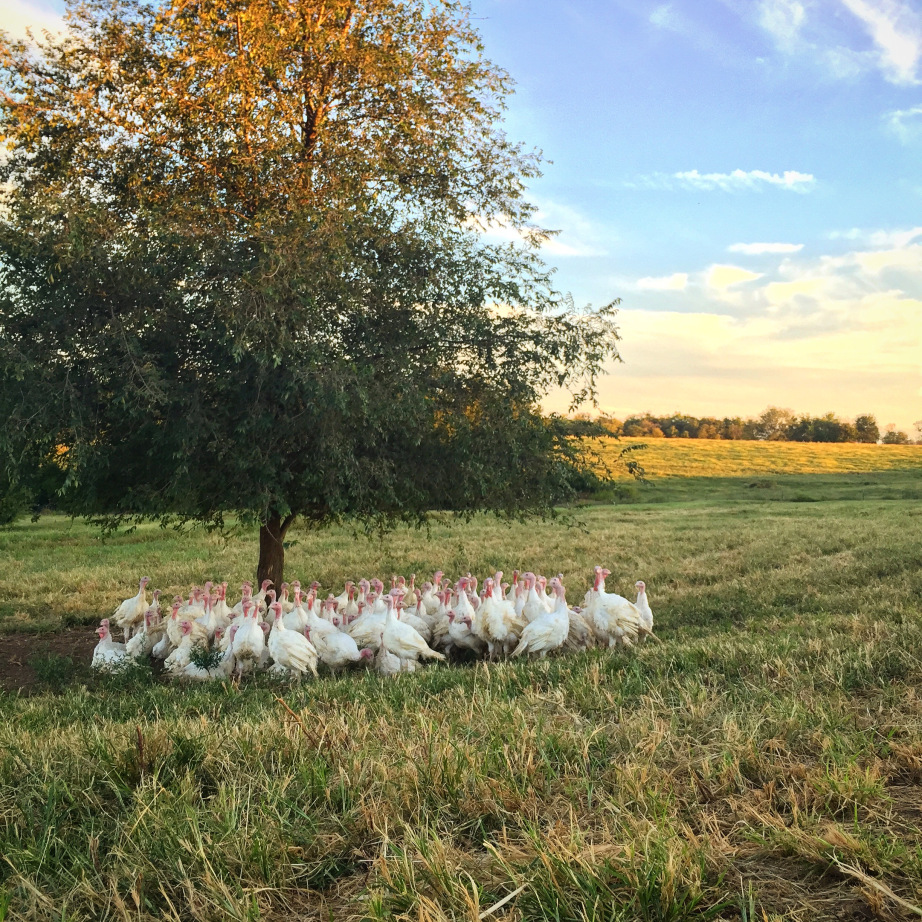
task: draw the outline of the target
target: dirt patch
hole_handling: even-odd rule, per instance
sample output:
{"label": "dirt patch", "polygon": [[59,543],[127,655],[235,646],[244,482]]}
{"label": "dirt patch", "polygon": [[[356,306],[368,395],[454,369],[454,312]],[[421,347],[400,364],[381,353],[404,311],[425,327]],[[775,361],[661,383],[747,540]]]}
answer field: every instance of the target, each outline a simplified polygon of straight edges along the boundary
{"label": "dirt patch", "polygon": [[736,863],[742,880],[751,883],[757,897],[757,903],[764,913],[772,913],[774,918],[779,916],[788,922],[863,922],[882,918],[901,919],[905,917],[898,911],[889,916],[879,916],[868,902],[880,902],[873,894],[871,900],[849,879],[833,873],[823,873],[794,859],[787,860],[764,854]]}
{"label": "dirt patch", "polygon": [[39,678],[34,667],[34,660],[51,656],[71,658],[76,665],[84,664],[88,666],[92,658],[92,652],[98,640],[91,627],[75,627],[52,633],[20,633],[6,634],[0,637],[0,688],[14,692],[19,691],[27,693],[38,684]]}

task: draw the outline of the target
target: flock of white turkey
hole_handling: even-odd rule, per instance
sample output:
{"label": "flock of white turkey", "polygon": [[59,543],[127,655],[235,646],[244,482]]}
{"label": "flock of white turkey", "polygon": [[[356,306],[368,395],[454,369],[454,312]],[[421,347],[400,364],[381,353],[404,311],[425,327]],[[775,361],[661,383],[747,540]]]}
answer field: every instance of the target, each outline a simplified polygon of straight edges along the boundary
{"label": "flock of white turkey", "polygon": [[604,590],[610,571],[596,566],[593,586],[579,607],[568,607],[561,575],[548,580],[531,572],[513,574],[511,583],[502,583],[502,571],[487,579],[478,594],[478,580],[469,574],[452,584],[438,571],[418,589],[414,578],[392,577],[390,592],[379,579],[348,581],[339,597],[320,598],[316,581],[304,596],[300,582],[282,583],[278,598],[268,579],[254,595],[252,583],[244,582],[240,601],[232,608],[226,602],[227,583],[192,588],[188,601],[177,595],[168,614],[161,613],[158,590],[147,602],[148,577],[141,578],[138,593],[118,606],[111,620],[124,631],[125,643],[114,642],[108,618],[101,621],[92,666],[108,672],[149,656],[162,660],[165,672],[174,677],[196,680],[220,679],[259,670],[300,679],[308,670],[316,677],[318,662],[337,672],[354,664],[367,664],[386,676],[415,670],[421,658],[442,660],[454,652],[495,659],[601,645],[630,647],[653,634],[653,618],[643,582],[638,580],[636,603]]}

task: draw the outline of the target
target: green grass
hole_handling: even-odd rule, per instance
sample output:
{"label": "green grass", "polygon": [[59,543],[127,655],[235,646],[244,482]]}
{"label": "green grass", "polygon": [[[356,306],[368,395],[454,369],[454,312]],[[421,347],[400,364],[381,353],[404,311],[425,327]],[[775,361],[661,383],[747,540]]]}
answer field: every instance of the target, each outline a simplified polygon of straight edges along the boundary
{"label": "green grass", "polygon": [[[96,680],[62,657],[44,657],[38,666],[46,691],[27,697],[0,693],[0,919],[156,919],[476,920],[495,903],[523,888],[490,917],[505,922],[615,922],[639,920],[819,920],[912,918],[892,896],[922,907],[922,511],[901,496],[918,488],[916,473],[874,473],[862,494],[844,474],[799,478],[790,498],[720,480],[691,484],[665,501],[583,509],[584,530],[547,523],[504,528],[485,518],[426,537],[412,531],[369,542],[344,531],[293,534],[288,573],[334,586],[347,576],[525,566],[565,574],[571,600],[581,595],[596,561],[614,570],[610,588],[626,592],[636,577],[646,579],[661,641],[628,654],[597,651],[535,663],[437,666],[390,681],[362,673],[288,688],[267,681],[188,688],[159,684],[147,669]],[[142,569],[171,591],[211,577],[237,581],[252,574],[253,535],[230,541],[147,528],[104,544],[82,525],[50,518],[0,534],[2,626],[44,628],[109,612]]]}

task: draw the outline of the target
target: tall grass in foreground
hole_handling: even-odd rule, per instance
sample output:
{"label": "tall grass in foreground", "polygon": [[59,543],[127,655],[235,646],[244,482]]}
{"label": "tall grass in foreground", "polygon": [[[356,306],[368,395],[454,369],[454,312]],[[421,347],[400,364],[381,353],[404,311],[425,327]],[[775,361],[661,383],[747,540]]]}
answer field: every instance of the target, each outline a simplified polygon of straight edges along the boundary
{"label": "tall grass in foreground", "polygon": [[[891,502],[812,503],[603,508],[586,510],[586,533],[549,524],[505,530],[482,519],[426,544],[418,534],[399,534],[377,546],[339,534],[308,536],[292,550],[293,570],[335,583],[342,575],[441,564],[452,570],[521,563],[570,574],[571,597],[594,561],[609,561],[623,590],[638,575],[647,579],[662,641],[628,654],[598,651],[536,663],[437,667],[389,681],[364,673],[287,688],[267,682],[187,688],[161,685],[144,669],[108,679],[53,683],[64,693],[0,697],[0,914],[15,919],[156,919],[475,920],[511,895],[487,918],[519,922],[614,922],[618,920],[816,920],[910,918],[922,900],[922,521],[916,506]],[[157,550],[162,581],[181,585],[226,559],[208,541],[143,531],[132,538],[147,555]],[[21,570],[39,571],[41,549],[55,546],[51,529],[22,558]],[[93,545],[86,533],[60,530],[74,562]],[[98,586],[74,590],[86,599],[104,598]]]}
{"label": "tall grass in foreground", "polygon": [[[388,682],[371,675],[290,690],[263,686],[181,689],[115,680],[59,698],[5,699],[1,751],[3,877],[15,918],[278,918],[477,919],[480,912],[524,886],[498,918],[556,920],[740,918],[737,895],[750,887],[759,906],[788,918],[840,919],[876,904],[839,866],[857,867],[909,902],[922,903],[922,818],[917,810],[922,751],[917,685],[922,676],[922,630],[898,616],[888,621],[840,616],[792,635],[780,628],[757,638],[731,632],[710,640],[649,646],[630,658],[600,652],[539,664],[442,668]],[[880,918],[897,918],[897,904],[883,899]]]}

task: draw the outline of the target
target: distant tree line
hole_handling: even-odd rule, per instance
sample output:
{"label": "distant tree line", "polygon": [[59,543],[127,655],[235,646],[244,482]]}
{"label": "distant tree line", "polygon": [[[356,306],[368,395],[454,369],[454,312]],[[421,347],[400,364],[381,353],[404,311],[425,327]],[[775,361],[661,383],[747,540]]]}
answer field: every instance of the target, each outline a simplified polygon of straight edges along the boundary
{"label": "distant tree line", "polygon": [[[816,417],[806,414],[797,415],[790,409],[770,407],[754,418],[730,417],[696,417],[679,413],[661,416],[646,412],[620,420],[610,416],[591,417],[584,413],[570,420],[573,434],[582,436],[600,434],[617,436],[651,438],[688,438],[697,439],[892,444],[913,444],[913,438],[891,425],[881,428],[873,414],[861,414],[853,420],[842,419],[832,412]],[[922,419],[916,425],[916,444],[922,444]]]}

